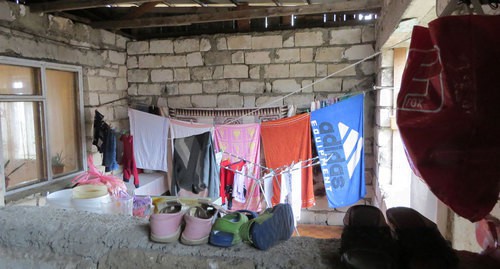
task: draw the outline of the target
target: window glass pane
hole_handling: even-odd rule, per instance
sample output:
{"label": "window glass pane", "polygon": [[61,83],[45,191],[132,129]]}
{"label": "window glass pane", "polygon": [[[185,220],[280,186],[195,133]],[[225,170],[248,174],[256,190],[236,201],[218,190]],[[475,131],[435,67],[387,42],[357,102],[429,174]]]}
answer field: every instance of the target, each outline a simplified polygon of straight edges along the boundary
{"label": "window glass pane", "polygon": [[0,94],[7,95],[39,95],[41,91],[40,90],[40,69],[31,67],[25,67],[10,65],[0,65]]}
{"label": "window glass pane", "polygon": [[47,93],[47,102],[48,130],[50,142],[52,166],[52,171],[55,176],[77,171],[81,169],[81,153],[79,141],[80,141],[80,129],[78,124],[77,87],[77,73],[65,71],[51,70],[46,69]]}
{"label": "window glass pane", "polygon": [[47,179],[47,174],[45,170],[45,164],[42,152],[43,136],[42,128],[40,123],[42,107],[41,102],[0,102],[0,116],[3,153],[7,190],[38,182]]}

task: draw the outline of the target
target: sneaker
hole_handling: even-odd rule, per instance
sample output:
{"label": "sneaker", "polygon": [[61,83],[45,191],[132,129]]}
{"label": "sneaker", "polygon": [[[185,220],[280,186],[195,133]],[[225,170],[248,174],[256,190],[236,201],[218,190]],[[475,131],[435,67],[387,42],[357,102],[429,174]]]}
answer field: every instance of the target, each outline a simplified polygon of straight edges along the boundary
{"label": "sneaker", "polygon": [[292,236],[294,229],[294,220],[292,208],[289,204],[279,204],[274,207],[265,211],[264,213],[244,224],[241,229],[241,235],[244,241],[250,243],[258,249],[265,250],[275,245],[281,241],[286,241]]}
{"label": "sneaker", "polygon": [[386,222],[382,212],[376,207],[368,205],[356,205],[349,208],[344,217],[344,228],[341,237],[341,245],[340,250],[341,260],[346,268],[367,269],[392,269],[397,268],[397,259],[396,246],[389,226]]}
{"label": "sneaker", "polygon": [[395,207],[387,210],[386,213],[389,224],[393,230],[397,238],[398,247],[400,252],[400,266],[406,268],[422,268],[431,269],[456,268],[458,264],[458,258],[455,252],[441,234],[438,229],[436,224],[415,210],[407,207]]}
{"label": "sneaker", "polygon": [[181,232],[181,224],[183,217],[184,213],[182,210],[182,206],[179,202],[175,201],[168,201],[164,207],[160,209],[158,213],[152,214],[150,218],[150,226],[151,230],[150,237],[152,241],[163,243],[169,243],[174,242],[178,240]]}
{"label": "sneaker", "polygon": [[245,214],[238,212],[234,212],[217,219],[214,224],[211,231],[209,240],[210,244],[221,247],[229,247],[238,244],[242,241],[240,234],[240,228],[244,223],[248,222],[248,218]]}
{"label": "sneaker", "polygon": [[181,243],[188,245],[196,245],[205,244],[208,242],[213,222],[217,212],[215,208],[208,205],[203,205],[190,208],[184,216],[185,226],[184,230],[181,236]]}

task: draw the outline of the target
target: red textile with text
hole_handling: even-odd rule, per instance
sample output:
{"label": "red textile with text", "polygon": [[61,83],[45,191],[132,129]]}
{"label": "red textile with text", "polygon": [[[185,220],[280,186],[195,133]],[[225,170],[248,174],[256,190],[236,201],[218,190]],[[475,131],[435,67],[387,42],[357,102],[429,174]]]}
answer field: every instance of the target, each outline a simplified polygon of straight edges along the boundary
{"label": "red textile with text", "polygon": [[500,159],[500,109],[498,105],[500,98],[500,16],[483,16],[470,15],[443,17],[429,23],[429,28],[415,27],[413,31],[409,54],[397,102],[397,122],[409,161],[414,172],[424,180],[435,195],[459,215],[472,221],[479,220],[488,214],[497,202],[500,190],[500,170],[498,166]]}

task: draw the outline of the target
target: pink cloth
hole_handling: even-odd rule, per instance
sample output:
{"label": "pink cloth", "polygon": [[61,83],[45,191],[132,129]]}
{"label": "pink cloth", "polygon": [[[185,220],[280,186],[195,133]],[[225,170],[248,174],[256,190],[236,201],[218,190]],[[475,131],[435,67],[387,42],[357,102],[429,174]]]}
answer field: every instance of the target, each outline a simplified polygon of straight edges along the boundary
{"label": "pink cloth", "polygon": [[[240,124],[238,125],[217,125],[215,128],[214,143],[217,152],[222,151],[241,157],[250,162],[258,164],[260,163],[260,124]],[[260,190],[258,185],[252,178],[246,177],[245,180],[245,185],[247,190],[246,203],[240,203],[234,200],[232,208],[233,210],[246,209],[256,211],[260,211]],[[248,172],[250,176],[258,178],[260,174],[260,166],[249,167]],[[232,162],[236,162],[242,160],[232,156],[224,154],[223,160],[229,160]]]}

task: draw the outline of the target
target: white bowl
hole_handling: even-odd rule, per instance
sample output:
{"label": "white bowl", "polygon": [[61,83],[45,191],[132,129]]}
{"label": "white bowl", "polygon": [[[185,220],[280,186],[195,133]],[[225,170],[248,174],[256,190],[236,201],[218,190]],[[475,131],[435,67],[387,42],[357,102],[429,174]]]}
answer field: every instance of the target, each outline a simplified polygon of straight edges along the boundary
{"label": "white bowl", "polygon": [[73,209],[73,207],[71,201],[72,193],[72,189],[63,189],[65,190],[61,190],[53,192],[47,195],[46,199],[47,203],[48,206],[56,208],[69,209]]}
{"label": "white bowl", "polygon": [[104,203],[108,203],[111,201],[109,193],[105,195],[100,197],[93,198],[81,199],[72,198],[71,201],[72,204],[75,209],[78,210],[88,211],[96,213],[104,213],[101,204]]}

